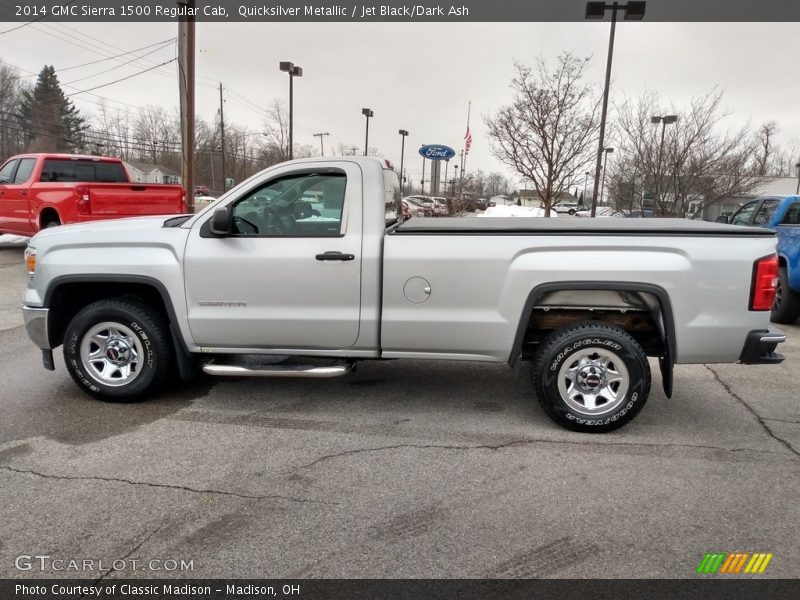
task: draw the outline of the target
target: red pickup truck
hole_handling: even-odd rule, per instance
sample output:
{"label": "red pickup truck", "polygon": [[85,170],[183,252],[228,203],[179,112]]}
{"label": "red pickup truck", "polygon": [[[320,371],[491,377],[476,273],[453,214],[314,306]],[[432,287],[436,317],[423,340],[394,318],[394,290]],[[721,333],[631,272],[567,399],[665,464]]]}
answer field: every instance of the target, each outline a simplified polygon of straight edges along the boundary
{"label": "red pickup truck", "polygon": [[0,169],[0,233],[31,236],[43,228],[70,223],[138,216],[186,213],[185,190],[179,185],[132,183],[121,159],[115,158],[61,154],[25,154],[9,158]]}

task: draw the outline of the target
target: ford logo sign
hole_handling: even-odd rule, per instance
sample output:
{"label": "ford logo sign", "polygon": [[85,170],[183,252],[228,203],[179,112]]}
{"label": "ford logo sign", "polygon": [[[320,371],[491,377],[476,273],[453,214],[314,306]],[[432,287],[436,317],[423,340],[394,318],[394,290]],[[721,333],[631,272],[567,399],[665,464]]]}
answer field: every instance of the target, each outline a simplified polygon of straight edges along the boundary
{"label": "ford logo sign", "polygon": [[441,145],[424,145],[419,150],[419,154],[425,158],[432,160],[448,160],[456,155],[455,150],[447,146]]}

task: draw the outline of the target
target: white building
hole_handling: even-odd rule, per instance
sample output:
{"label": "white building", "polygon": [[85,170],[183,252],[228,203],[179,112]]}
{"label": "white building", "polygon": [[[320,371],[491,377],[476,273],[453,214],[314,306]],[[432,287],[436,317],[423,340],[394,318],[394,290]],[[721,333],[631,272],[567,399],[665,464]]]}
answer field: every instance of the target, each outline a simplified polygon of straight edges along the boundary
{"label": "white building", "polygon": [[175,172],[160,165],[151,164],[131,161],[132,162],[123,162],[130,176],[131,181],[137,183],[150,183],[181,184],[181,177]]}

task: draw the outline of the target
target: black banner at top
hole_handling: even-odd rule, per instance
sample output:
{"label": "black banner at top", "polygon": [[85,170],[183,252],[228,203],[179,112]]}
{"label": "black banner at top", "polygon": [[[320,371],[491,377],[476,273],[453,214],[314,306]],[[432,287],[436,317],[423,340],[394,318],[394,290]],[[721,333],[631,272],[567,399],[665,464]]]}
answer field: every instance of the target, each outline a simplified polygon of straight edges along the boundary
{"label": "black banner at top", "polygon": [[[200,22],[501,22],[573,22],[586,20],[587,0],[463,0],[450,2],[445,0],[131,0],[3,0],[0,10],[1,20],[12,22],[48,21],[61,22],[108,22],[177,21],[191,17]],[[628,2],[619,2],[618,20],[639,19],[649,22],[800,22],[800,0],[649,0],[629,3],[634,6],[628,15],[625,9]],[[607,10],[604,18],[609,20],[611,11]]]}

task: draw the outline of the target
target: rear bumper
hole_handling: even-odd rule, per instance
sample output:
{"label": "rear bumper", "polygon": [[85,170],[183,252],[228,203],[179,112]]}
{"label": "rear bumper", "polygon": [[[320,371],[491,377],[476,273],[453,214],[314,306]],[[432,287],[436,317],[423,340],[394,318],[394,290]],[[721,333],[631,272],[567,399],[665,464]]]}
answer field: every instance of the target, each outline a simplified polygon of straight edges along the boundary
{"label": "rear bumper", "polygon": [[750,332],[747,337],[738,362],[745,364],[777,364],[783,362],[784,356],[774,351],[778,344],[785,342],[786,338],[785,333],[771,326],[766,330],[755,330]]}
{"label": "rear bumper", "polygon": [[29,337],[38,348],[50,350],[51,346],[49,342],[48,327],[48,322],[49,308],[28,307],[24,305],[21,307],[26,330]]}

